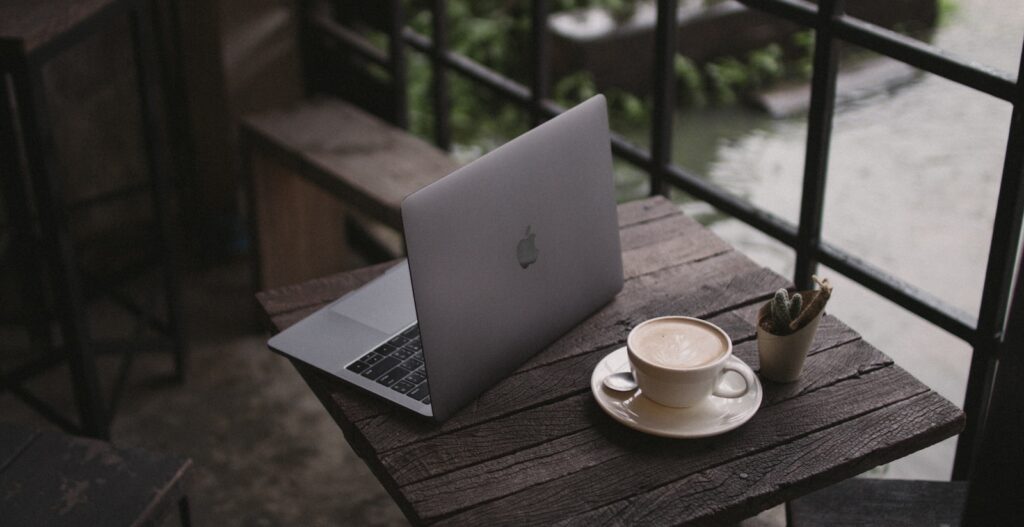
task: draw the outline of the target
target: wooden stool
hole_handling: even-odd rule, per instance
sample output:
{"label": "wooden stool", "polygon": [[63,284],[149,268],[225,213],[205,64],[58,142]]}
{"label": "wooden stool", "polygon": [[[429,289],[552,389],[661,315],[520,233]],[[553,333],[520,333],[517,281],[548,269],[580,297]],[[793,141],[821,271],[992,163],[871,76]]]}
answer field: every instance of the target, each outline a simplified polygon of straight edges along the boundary
{"label": "wooden stool", "polygon": [[[0,374],[0,391],[9,391],[65,430],[101,438],[109,437],[110,421],[131,362],[131,353],[151,346],[135,341],[99,345],[90,333],[86,309],[91,296],[106,296],[166,337],[151,347],[172,352],[176,380],[185,379],[186,343],[182,327],[172,239],[171,178],[161,154],[163,139],[159,124],[160,104],[153,92],[171,66],[156,49],[161,36],[157,7],[152,0],[58,0],[42,2],[7,2],[0,5],[0,185],[13,233],[10,253],[16,262],[26,316],[18,325],[27,327],[34,340],[33,347],[47,350],[50,355]],[[85,201],[98,202],[148,191],[152,198],[153,221],[142,229],[156,246],[161,270],[167,315],[156,316],[112,287],[91,291],[71,233],[70,205],[83,206],[90,203],[69,204],[44,81],[44,69],[62,52],[112,27],[117,21],[128,18],[141,116],[142,147],[150,184],[116,190]],[[74,394],[79,416],[77,424],[29,392],[23,382],[66,359],[70,367]],[[122,354],[122,372],[110,398],[103,395],[95,359],[103,351]],[[50,330],[50,321],[55,319],[60,329],[60,347],[55,346]],[[113,269],[97,269],[92,272],[107,272]]]}
{"label": "wooden stool", "polygon": [[48,432],[31,431],[0,423],[0,518],[4,526],[128,526],[161,525],[169,510],[177,504],[181,525],[190,526],[190,513],[183,479],[192,466],[191,461],[133,448],[117,448],[109,443]]}

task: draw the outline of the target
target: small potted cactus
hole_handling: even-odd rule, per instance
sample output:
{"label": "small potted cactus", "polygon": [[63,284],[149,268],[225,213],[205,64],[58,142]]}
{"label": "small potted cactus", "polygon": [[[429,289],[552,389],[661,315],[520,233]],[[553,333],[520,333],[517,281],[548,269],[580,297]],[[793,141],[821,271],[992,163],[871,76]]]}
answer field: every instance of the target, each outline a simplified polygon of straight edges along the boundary
{"label": "small potted cactus", "polygon": [[762,377],[779,382],[791,382],[798,379],[805,359],[823,314],[825,305],[831,296],[832,288],[827,279],[820,279],[814,275],[815,282],[819,285],[819,289],[790,294],[786,289],[779,289],[771,300],[760,309],[757,320],[757,337],[760,362],[760,373]]}

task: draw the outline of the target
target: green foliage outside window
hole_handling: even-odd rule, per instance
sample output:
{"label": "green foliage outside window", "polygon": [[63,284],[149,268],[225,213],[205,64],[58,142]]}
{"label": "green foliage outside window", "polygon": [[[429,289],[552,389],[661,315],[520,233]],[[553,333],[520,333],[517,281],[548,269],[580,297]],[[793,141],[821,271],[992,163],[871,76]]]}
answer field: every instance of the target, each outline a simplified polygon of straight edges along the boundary
{"label": "green foliage outside window", "polygon": [[[463,55],[523,84],[529,84],[530,2],[523,0],[449,0],[448,5],[448,46],[451,51]],[[797,60],[784,57],[782,46],[774,44],[749,53],[744,57],[724,57],[701,64],[678,54],[675,61],[678,100],[681,107],[736,103],[746,93],[769,85],[784,77],[806,78],[809,74],[813,35],[808,31],[794,37],[792,46],[801,51]],[[498,144],[526,130],[530,124],[527,112],[486,88],[451,71],[448,76],[451,106],[449,119],[454,143],[464,145],[482,145],[486,151],[489,141]],[[413,132],[429,138],[433,132],[430,65],[428,59],[419,54],[410,54],[409,67],[410,123]],[[612,126],[640,126],[648,122],[652,106],[649,93],[640,96],[623,90],[608,88],[602,91],[608,97]],[[590,72],[578,71],[553,81],[551,93],[554,100],[565,107],[572,106],[598,92]],[[551,3],[552,11],[597,7],[606,9],[619,21],[629,19],[638,3],[630,0],[556,0]],[[425,0],[408,0],[409,25],[416,31],[426,35],[431,35],[430,3]]]}

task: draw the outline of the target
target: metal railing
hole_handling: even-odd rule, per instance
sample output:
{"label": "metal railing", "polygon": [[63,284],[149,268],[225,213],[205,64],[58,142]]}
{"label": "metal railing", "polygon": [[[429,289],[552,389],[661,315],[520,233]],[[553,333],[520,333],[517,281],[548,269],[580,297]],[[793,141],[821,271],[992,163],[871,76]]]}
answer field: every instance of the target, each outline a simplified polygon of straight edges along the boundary
{"label": "metal railing", "polygon": [[[671,162],[672,122],[675,107],[673,62],[675,50],[677,0],[657,0],[654,85],[650,152],[612,132],[613,154],[649,173],[651,194],[667,194],[670,187],[678,188],[793,248],[796,253],[795,283],[802,288],[811,287],[811,277],[820,262],[970,344],[974,349],[964,405],[968,418],[965,431],[960,435],[952,478],[967,479],[970,474],[973,452],[984,427],[991,382],[1007,322],[1007,313],[1016,266],[1024,203],[1024,90],[1020,81],[1023,61],[1016,77],[952,56],[928,44],[844,14],[844,0],[739,0],[745,4],[815,31],[811,97],[799,224],[795,225],[746,201]],[[1011,103],[1013,107],[980,309],[976,316],[961,311],[844,250],[822,239],[823,208],[834,107],[840,41],[848,42]],[[446,0],[432,0],[432,39],[403,25],[399,0],[390,0],[393,21],[389,24],[390,38],[428,56],[432,65],[434,138],[440,148],[450,148],[448,73],[454,72],[489,89],[530,112],[534,125],[563,111],[548,95],[548,51],[545,41],[548,1],[530,0],[531,21],[530,86],[526,86],[447,48]],[[404,45],[391,45],[386,55],[321,13],[308,23],[368,61],[404,76]],[[404,92],[396,93],[395,107],[407,108]]]}

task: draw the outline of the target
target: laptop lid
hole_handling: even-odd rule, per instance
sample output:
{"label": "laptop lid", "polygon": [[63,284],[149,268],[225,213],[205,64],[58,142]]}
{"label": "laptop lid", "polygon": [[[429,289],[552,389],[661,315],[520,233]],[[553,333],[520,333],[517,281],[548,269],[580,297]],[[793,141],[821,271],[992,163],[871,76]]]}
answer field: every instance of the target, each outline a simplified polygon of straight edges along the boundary
{"label": "laptop lid", "polygon": [[623,279],[606,103],[600,94],[489,153],[470,164],[407,197],[401,205],[412,285],[422,341],[434,418],[442,420],[486,390],[615,296],[621,290]]}

